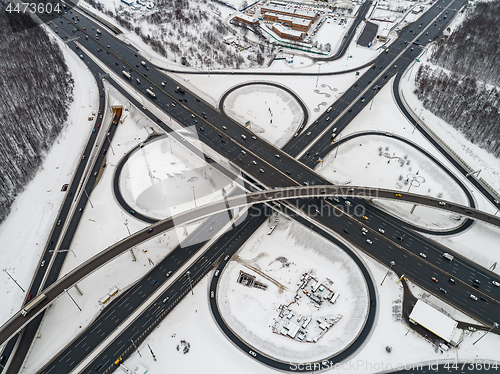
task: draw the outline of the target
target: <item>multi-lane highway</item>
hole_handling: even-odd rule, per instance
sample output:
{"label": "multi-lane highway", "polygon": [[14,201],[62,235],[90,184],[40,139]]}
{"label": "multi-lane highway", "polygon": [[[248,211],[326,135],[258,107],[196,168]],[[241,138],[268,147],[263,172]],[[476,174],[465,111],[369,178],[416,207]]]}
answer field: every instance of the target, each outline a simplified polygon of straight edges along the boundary
{"label": "multi-lane highway", "polygon": [[[181,120],[188,121],[190,121],[189,115],[185,115],[185,117],[183,116],[181,116]],[[172,106],[169,106],[167,110],[174,108],[176,108]],[[141,68],[140,67],[137,63],[136,66],[137,67]],[[260,176],[259,179],[262,179],[262,176]],[[388,56],[391,53],[387,53]],[[183,104],[187,102],[185,100]],[[180,106],[178,104],[178,102],[176,106]],[[320,126],[316,126],[315,128],[319,127]],[[410,50],[408,47],[407,50]],[[372,83],[370,82],[368,81],[368,83]],[[224,139],[221,137],[222,140],[221,141]],[[188,99],[192,99],[192,96],[191,98]],[[186,94],[185,94],[186,96],[188,95]],[[374,70],[376,69],[371,69]],[[125,66],[124,64],[123,66]],[[361,102],[363,102],[362,100]],[[174,103],[173,101],[172,103]],[[189,114],[188,112],[187,114]],[[261,159],[263,159],[262,157]],[[262,170],[264,170],[263,168]],[[312,182],[314,182],[313,180]]]}

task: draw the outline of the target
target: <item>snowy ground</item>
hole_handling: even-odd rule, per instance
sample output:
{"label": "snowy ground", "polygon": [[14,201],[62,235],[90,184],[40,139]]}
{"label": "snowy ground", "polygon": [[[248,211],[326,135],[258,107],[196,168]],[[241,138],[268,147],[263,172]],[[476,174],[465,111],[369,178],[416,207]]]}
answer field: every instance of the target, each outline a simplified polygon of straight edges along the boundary
{"label": "snowy ground", "polygon": [[[308,362],[320,360],[342,350],[354,340],[364,325],[368,306],[368,293],[364,279],[359,269],[343,251],[299,224],[282,219],[271,235],[267,235],[274,223],[262,225],[244,245],[219,277],[218,302],[221,314],[229,328],[246,342],[264,354],[284,361],[299,362]],[[299,342],[273,332],[271,328],[274,320],[278,318],[278,307],[283,304],[287,305],[293,302],[301,275],[310,270],[315,272],[315,278],[322,283],[327,284],[326,279],[332,280],[331,290],[340,294],[338,301],[333,305],[326,301],[318,310],[302,292],[298,292],[299,298],[296,305],[290,305],[290,309],[296,313],[294,320],[300,315],[313,317],[309,327],[317,325],[316,319],[329,315],[334,316],[343,316],[341,320],[336,324],[315,343]],[[246,287],[236,282],[240,270],[257,276],[257,280],[268,285],[268,290],[262,290]],[[262,273],[274,280],[264,278]]]}
{"label": "snowy ground", "polygon": [[[142,357],[135,353],[123,364],[133,370],[139,363],[148,368],[148,372],[161,372],[167,366],[173,371],[180,371],[192,373],[211,373],[215,372],[223,374],[275,373],[275,371],[254,361],[247,352],[242,352],[226,339],[212,319],[208,304],[208,276],[195,286],[194,296],[188,295],[139,348]],[[370,374],[417,363],[425,363],[424,369],[428,369],[429,363],[435,364],[439,360],[451,360],[498,359],[497,348],[500,343],[500,337],[490,334],[473,346],[473,342],[482,335],[482,332],[468,333],[459,349],[453,349],[442,354],[436,351],[433,345],[411,331],[401,320],[402,285],[396,283],[398,279],[394,273],[390,273],[383,286],[378,288],[377,305],[378,310],[374,327],[365,344],[354,356],[329,372]],[[388,269],[361,253],[360,256],[368,266],[375,280],[381,280]],[[425,300],[461,320],[467,318],[446,305],[441,305],[437,299],[424,296]],[[190,351],[184,355],[176,350],[182,339],[190,343]],[[420,289],[410,283],[410,287],[415,295],[420,294]],[[154,362],[146,344],[150,345],[157,358]],[[219,304],[224,302],[223,294],[219,293]],[[392,347],[392,353],[386,352],[387,345]],[[328,334],[336,331],[335,326]]]}
{"label": "snowy ground", "polygon": [[120,181],[120,189],[127,203],[137,211],[151,217],[163,219],[181,212],[222,198],[222,190],[228,191],[232,188],[230,179],[188,150],[176,140],[170,136],[165,136],[148,143],[143,148],[139,148],[126,162],[122,171]]}
{"label": "snowy ground", "polygon": [[304,117],[303,110],[293,97],[287,92],[276,87],[264,85],[252,85],[243,87],[234,91],[227,96],[224,105],[226,113],[237,122],[244,124],[250,120],[250,129],[255,133],[280,149],[289,140],[298,129]]}
{"label": "snowy ground", "polygon": [[[86,119],[98,110],[98,90],[92,75],[86,68],[84,63],[58,38],[53,38],[60,45],[67,64],[74,80],[74,99],[68,110],[69,115],[64,128],[43,162],[43,167],[38,172],[35,177],[16,198],[9,215],[0,226],[0,255],[2,259],[2,268],[11,274],[25,290],[29,287],[32,278],[64,197],[65,193],[60,191],[63,184],[70,182],[78,161],[80,160],[82,149],[88,138],[94,122]],[[0,321],[5,321],[20,309],[24,294],[2,270],[0,284]]]}

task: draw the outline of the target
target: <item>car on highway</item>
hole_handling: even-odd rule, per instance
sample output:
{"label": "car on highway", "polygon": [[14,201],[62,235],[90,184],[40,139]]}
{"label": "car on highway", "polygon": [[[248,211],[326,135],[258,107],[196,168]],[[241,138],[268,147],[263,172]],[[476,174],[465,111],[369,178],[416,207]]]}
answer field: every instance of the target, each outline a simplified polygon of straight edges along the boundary
{"label": "car on highway", "polygon": [[151,233],[153,230],[153,228],[151,228],[147,230],[147,233]]}
{"label": "car on highway", "polygon": [[439,289],[439,290],[444,293],[447,294],[448,291],[446,289],[442,288]]}
{"label": "car on highway", "polygon": [[396,193],[395,196],[397,197],[401,197],[402,195],[398,193]]}
{"label": "car on highway", "polygon": [[259,171],[262,173],[264,173],[264,169],[260,168]]}
{"label": "car on highway", "polygon": [[210,295],[212,299],[213,297],[214,299],[214,291],[211,291]]}
{"label": "car on highway", "polygon": [[306,135],[309,136],[311,134],[310,130],[309,133],[308,131]]}
{"label": "car on highway", "polygon": [[361,217],[366,220],[368,220],[368,217],[364,215]]}
{"label": "car on highway", "polygon": [[385,234],[385,230],[381,228],[379,228],[378,231],[383,234]]}
{"label": "car on highway", "polygon": [[167,298],[163,299],[163,303],[166,303],[169,299],[169,297],[165,297]]}
{"label": "car on highway", "polygon": [[470,298],[476,301],[479,299],[475,296],[476,295],[471,294],[470,293]]}
{"label": "car on highway", "polygon": [[427,256],[426,254],[421,252],[422,253],[419,253],[420,256],[424,258],[428,257]]}
{"label": "car on highway", "polygon": [[58,220],[57,223],[58,226],[60,226],[62,221],[60,220]]}
{"label": "car on highway", "polygon": [[256,357],[256,353],[252,351],[249,351],[249,354],[255,357]]}
{"label": "car on highway", "polygon": [[168,271],[166,275],[168,278],[172,273],[172,271]]}
{"label": "car on highway", "polygon": [[347,228],[344,228],[343,231],[348,234],[349,234],[349,232]]}
{"label": "car on highway", "polygon": [[493,280],[491,283],[497,287],[500,287],[500,282]]}
{"label": "car on highway", "polygon": [[447,204],[444,202],[440,201],[438,204],[442,206],[445,206]]}
{"label": "car on highway", "polygon": [[153,280],[152,283],[152,285],[156,285],[157,284],[157,280]]}
{"label": "car on highway", "polygon": [[456,284],[454,279],[452,278],[450,278],[449,280],[449,284],[450,283],[454,285]]}
{"label": "car on highway", "polygon": [[97,371],[102,368],[103,364],[101,363],[102,364],[98,364],[94,370]]}
{"label": "car on highway", "polygon": [[41,265],[42,268],[45,264],[45,260],[42,260]]}
{"label": "car on highway", "polygon": [[474,287],[477,287],[477,289],[480,285],[480,281],[476,279],[475,278],[472,282]]}
{"label": "car on highway", "polygon": [[367,239],[366,242],[371,245],[373,242],[369,239]]}
{"label": "car on highway", "polygon": [[438,281],[439,280],[434,277],[432,277],[431,280],[437,283]]}
{"label": "car on highway", "polygon": [[488,300],[482,296],[480,296],[480,299],[485,302],[488,303]]}
{"label": "car on highway", "polygon": [[27,298],[27,301],[30,301],[32,297],[32,294],[30,293]]}
{"label": "car on highway", "polygon": [[219,270],[216,270],[214,275],[217,276],[219,275]]}
{"label": "car on highway", "polygon": [[130,213],[133,215],[135,215],[135,211],[134,210],[130,210]]}

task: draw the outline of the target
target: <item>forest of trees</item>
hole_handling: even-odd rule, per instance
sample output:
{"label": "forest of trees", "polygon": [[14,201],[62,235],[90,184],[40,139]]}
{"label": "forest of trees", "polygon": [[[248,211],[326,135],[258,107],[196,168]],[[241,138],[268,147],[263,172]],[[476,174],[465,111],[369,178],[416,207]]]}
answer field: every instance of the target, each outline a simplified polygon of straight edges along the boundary
{"label": "forest of trees", "polygon": [[468,140],[493,153],[496,157],[500,157],[500,92],[497,88],[478,83],[474,78],[460,76],[456,74],[449,74],[439,69],[432,69],[428,66],[421,66],[416,77],[418,85],[417,95],[427,109],[463,133]]}
{"label": "forest of trees", "polygon": [[500,1],[477,4],[474,8],[468,8],[465,20],[448,38],[443,38],[434,49],[430,60],[434,65],[420,66],[416,76],[416,94],[426,108],[463,133],[467,139],[492,153],[500,158],[500,89],[500,65],[498,61],[498,51],[500,47],[499,36],[497,31],[500,19]]}
{"label": "forest of trees", "polygon": [[[16,196],[33,177],[40,166],[44,156],[50,148],[59,134],[68,115],[68,104],[71,100],[73,88],[72,80],[59,47],[37,26],[13,33],[5,12],[0,12],[0,111],[0,169],[0,222],[5,219]],[[0,8],[5,9],[4,4],[0,1]],[[33,22],[27,18],[20,22]]]}

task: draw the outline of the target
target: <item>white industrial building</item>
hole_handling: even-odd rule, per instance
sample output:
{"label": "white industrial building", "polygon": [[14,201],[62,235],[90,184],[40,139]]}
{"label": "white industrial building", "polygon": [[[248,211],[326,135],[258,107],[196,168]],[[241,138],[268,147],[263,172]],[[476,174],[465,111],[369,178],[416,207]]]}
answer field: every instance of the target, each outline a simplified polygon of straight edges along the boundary
{"label": "white industrial building", "polygon": [[463,330],[457,328],[458,322],[447,316],[446,315],[420,300],[418,300],[413,309],[409,317],[410,322],[420,325],[433,333],[452,345],[457,346],[463,339]]}

